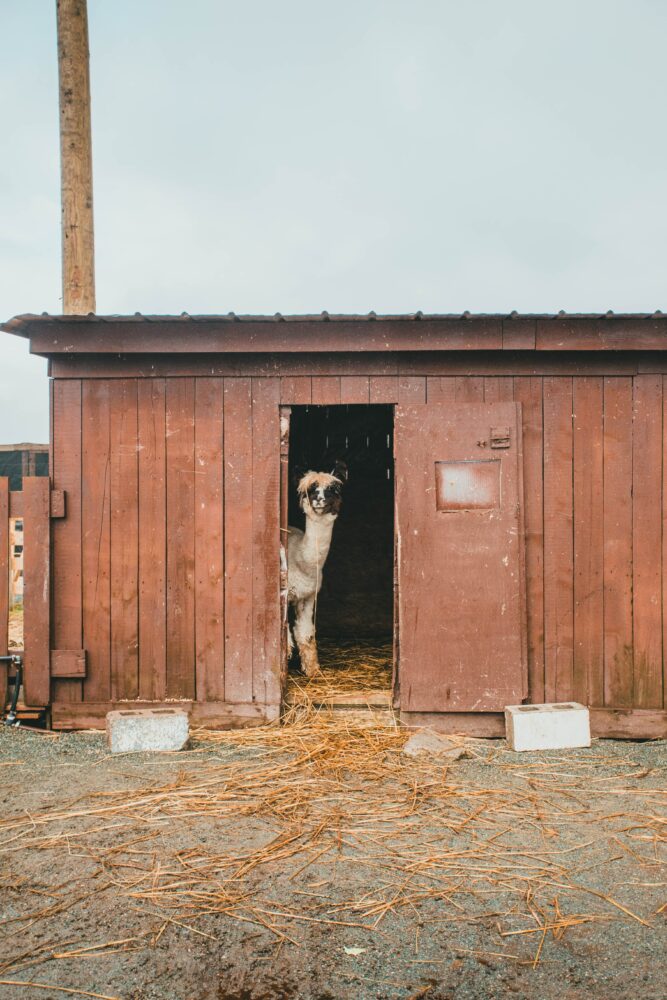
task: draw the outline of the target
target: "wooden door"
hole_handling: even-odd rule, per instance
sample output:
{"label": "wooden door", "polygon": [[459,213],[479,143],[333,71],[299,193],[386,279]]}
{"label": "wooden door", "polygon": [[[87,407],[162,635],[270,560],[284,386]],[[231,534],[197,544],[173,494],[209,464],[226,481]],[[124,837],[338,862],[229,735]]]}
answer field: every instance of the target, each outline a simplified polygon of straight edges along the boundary
{"label": "wooden door", "polygon": [[285,697],[288,675],[288,599],[287,556],[289,493],[289,451],[291,406],[280,406],[280,532],[279,547],[280,569],[280,599],[281,633],[280,672],[281,696]]}
{"label": "wooden door", "polygon": [[527,693],[523,548],[521,433],[520,403],[466,404],[441,403],[397,406],[395,430],[398,582],[400,708],[407,712],[499,711],[507,704],[520,703]]}

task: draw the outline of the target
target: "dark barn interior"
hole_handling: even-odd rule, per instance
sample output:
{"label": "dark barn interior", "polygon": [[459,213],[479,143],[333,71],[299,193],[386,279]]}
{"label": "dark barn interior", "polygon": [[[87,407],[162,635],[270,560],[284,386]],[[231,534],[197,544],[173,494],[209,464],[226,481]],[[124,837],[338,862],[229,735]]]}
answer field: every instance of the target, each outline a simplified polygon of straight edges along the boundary
{"label": "dark barn interior", "polygon": [[394,474],[393,465],[393,407],[386,405],[339,405],[335,406],[292,406],[290,429],[290,483],[289,524],[303,529],[304,516],[299,507],[296,487],[300,474],[308,470],[332,472],[337,459],[344,461],[348,468],[348,481],[344,488],[342,510],[336,522],[317,607],[317,633],[322,667],[351,671],[376,665],[377,669],[368,683],[384,687],[390,682],[393,615]]}

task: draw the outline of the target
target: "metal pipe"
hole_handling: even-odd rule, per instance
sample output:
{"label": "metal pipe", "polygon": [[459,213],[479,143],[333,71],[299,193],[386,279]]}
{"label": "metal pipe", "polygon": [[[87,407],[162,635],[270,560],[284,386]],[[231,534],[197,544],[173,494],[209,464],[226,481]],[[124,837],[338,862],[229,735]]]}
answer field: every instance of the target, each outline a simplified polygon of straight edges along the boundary
{"label": "metal pipe", "polygon": [[6,717],[3,721],[5,725],[15,726],[20,724],[17,719],[17,707],[20,690],[23,678],[23,661],[21,656],[17,654],[9,654],[11,655],[0,656],[0,663],[10,663],[16,667],[16,673],[13,679],[13,689],[11,701],[8,713]]}

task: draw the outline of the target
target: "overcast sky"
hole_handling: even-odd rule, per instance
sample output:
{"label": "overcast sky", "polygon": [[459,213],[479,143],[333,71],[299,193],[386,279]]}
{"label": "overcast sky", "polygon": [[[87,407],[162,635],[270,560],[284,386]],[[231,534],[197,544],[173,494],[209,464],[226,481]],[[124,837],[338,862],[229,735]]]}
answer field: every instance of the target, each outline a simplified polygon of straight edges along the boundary
{"label": "overcast sky", "polygon": [[[667,130],[665,126],[667,3],[662,0],[389,0],[187,0],[89,0],[98,312],[329,312],[630,310],[667,309]],[[55,0],[0,0],[3,53],[0,69],[0,320],[22,312],[60,312],[58,123]],[[0,333],[0,442],[48,439],[46,363],[28,356],[23,341]]]}

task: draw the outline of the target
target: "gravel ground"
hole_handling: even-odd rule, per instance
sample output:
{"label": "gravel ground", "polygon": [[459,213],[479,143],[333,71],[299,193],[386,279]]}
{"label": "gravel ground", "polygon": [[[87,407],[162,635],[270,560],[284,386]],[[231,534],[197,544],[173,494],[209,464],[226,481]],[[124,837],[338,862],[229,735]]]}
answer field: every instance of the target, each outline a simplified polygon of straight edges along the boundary
{"label": "gravel ground", "polygon": [[446,768],[434,758],[412,760],[401,754],[402,733],[317,725],[201,737],[184,754],[109,756],[100,734],[40,734],[0,727],[0,779],[3,813],[0,822],[0,995],[24,1000],[93,995],[131,1000],[229,1000],[359,998],[489,1000],[507,996],[557,1000],[583,997],[665,999],[667,978],[665,839],[665,782],[667,743],[596,742],[590,750],[513,755],[502,741],[461,741],[469,755]]}

